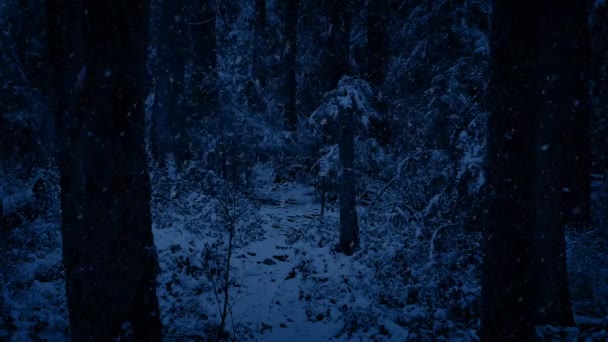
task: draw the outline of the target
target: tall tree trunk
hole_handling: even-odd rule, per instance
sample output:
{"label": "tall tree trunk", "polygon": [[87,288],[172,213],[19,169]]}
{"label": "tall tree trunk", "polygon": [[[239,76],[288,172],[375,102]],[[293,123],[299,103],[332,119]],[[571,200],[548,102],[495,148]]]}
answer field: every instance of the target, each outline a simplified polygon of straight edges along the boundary
{"label": "tall tree trunk", "polygon": [[153,155],[159,164],[164,167],[167,153],[173,153],[180,162],[187,157],[187,134],[184,126],[181,122],[185,114],[180,103],[180,98],[184,89],[185,56],[187,47],[186,42],[185,2],[180,0],[161,0],[157,46],[155,101],[153,113],[151,143]]}
{"label": "tall tree trunk", "polygon": [[594,172],[605,173],[608,169],[608,114],[608,77],[608,4],[596,2],[592,17],[591,30],[593,63],[592,61],[593,72],[592,76],[593,86],[592,98],[594,107],[592,124],[594,135],[593,148],[593,156]]}
{"label": "tall tree trunk", "polygon": [[[340,158],[339,193],[340,213],[340,250],[349,256],[359,246],[359,231],[356,207],[356,182],[354,168],[354,132],[355,124],[353,111],[342,108],[337,119],[339,128],[338,143]],[[350,72],[350,15],[347,8],[351,5],[350,1],[340,0],[329,0],[329,25],[328,52],[329,58],[326,64],[326,74],[328,78],[330,88],[336,88],[341,78]]]}
{"label": "tall tree trunk", "polygon": [[284,15],[284,35],[285,41],[283,51],[284,71],[283,75],[284,79],[284,84],[283,91],[285,92],[284,97],[285,104],[284,109],[284,122],[287,129],[293,131],[296,127],[298,119],[296,110],[297,82],[296,78],[297,66],[297,36],[298,10],[299,0],[283,0],[282,4]]}
{"label": "tall tree trunk", "polygon": [[50,54],[53,68],[53,99],[55,103],[60,153],[62,225],[64,263],[66,270],[66,286],[72,341],[108,341],[118,338],[147,341],[161,341],[161,330],[156,292],[156,256],[151,229],[150,200],[150,187],[144,144],[144,106],[146,75],[145,67],[148,29],[148,0],[125,1],[117,0],[78,2],[48,0]]}
{"label": "tall tree trunk", "polygon": [[255,0],[255,10],[253,27],[254,29],[254,43],[252,57],[252,73],[253,79],[249,85],[249,103],[252,110],[259,113],[265,111],[264,100],[264,90],[266,86],[266,56],[267,52],[266,15],[266,0]]}
{"label": "tall tree trunk", "polygon": [[572,79],[567,76],[561,81],[558,76],[568,68],[566,58],[574,49],[566,32],[561,27],[571,10],[551,2],[531,3],[520,0],[497,0],[494,6],[491,41],[493,74],[490,85],[493,108],[489,121],[488,152],[488,184],[490,192],[488,220],[484,236],[484,261],[482,281],[482,311],[480,336],[483,341],[517,341],[534,339],[534,324],[572,325],[573,321],[570,305],[565,257],[564,227],[560,215],[562,206],[561,195],[565,165],[564,150],[569,141],[565,132],[569,127],[571,105],[567,96]]}
{"label": "tall tree trunk", "polygon": [[217,82],[218,61],[217,56],[216,14],[215,1],[208,0],[191,2],[188,18],[188,25],[190,40],[189,44],[191,50],[190,61],[192,68],[191,80],[186,91],[186,95],[189,101],[184,124],[188,127],[195,127],[203,121],[217,122],[217,132],[222,132],[224,128],[224,120],[221,115]]}
{"label": "tall tree trunk", "polygon": [[367,33],[368,54],[367,61],[367,78],[370,84],[376,88],[380,87],[384,82],[387,64],[388,54],[388,43],[387,24],[389,19],[388,14],[388,5],[387,0],[368,0]]}
{"label": "tall tree trunk", "polygon": [[346,255],[351,255],[355,249],[359,247],[359,231],[356,204],[356,181],[354,167],[354,113],[350,110],[342,109],[339,115],[340,135],[339,139],[340,165],[340,193],[339,197],[340,211],[340,248]]}
{"label": "tall tree trunk", "polygon": [[194,68],[189,91],[189,94],[197,98],[196,105],[191,111],[192,116],[189,120],[196,121],[199,110],[203,117],[213,116],[217,114],[219,102],[217,88],[217,70],[218,66],[217,51],[216,22],[216,10],[214,7],[214,1],[208,0],[196,2],[190,6],[189,22],[188,26],[189,30],[191,54],[190,58]]}
{"label": "tall tree trunk", "polygon": [[529,341],[535,333],[529,305],[532,301],[532,293],[530,265],[532,261],[532,245],[530,239],[533,227],[533,210],[531,180],[527,169],[518,165],[531,165],[530,147],[533,143],[533,120],[538,107],[535,97],[536,86],[535,71],[537,42],[536,38],[538,14],[536,8],[522,0],[496,0],[492,20],[491,50],[492,56],[491,66],[493,73],[490,83],[490,90],[493,108],[488,123],[488,150],[487,171],[489,194],[488,216],[483,239],[482,307],[480,336],[482,341]]}
{"label": "tall tree trunk", "polygon": [[557,87],[551,94],[547,93],[548,98],[556,105],[555,110],[561,112],[564,119],[563,139],[564,143],[562,153],[564,157],[564,167],[562,188],[565,188],[562,210],[564,215],[564,221],[578,228],[588,226],[590,222],[591,178],[591,146],[590,123],[592,107],[589,92],[589,85],[591,70],[590,40],[588,26],[587,1],[575,1],[564,4],[550,1],[544,5],[547,10],[543,25],[547,32],[544,36],[548,38],[544,42],[554,64],[545,76],[553,82]]}
{"label": "tall tree trunk", "polygon": [[256,45],[254,48],[254,68],[255,70],[254,75],[262,87],[266,85],[266,81],[264,65],[264,59],[266,51],[266,41],[267,37],[266,30],[266,0],[255,0],[255,19],[254,26]]}
{"label": "tall tree trunk", "polygon": [[[535,170],[534,178],[536,207],[535,238],[535,260],[540,260],[534,273],[538,280],[536,296],[537,323],[548,324],[573,325],[567,277],[565,247],[565,231],[560,211],[571,223],[585,224],[589,222],[590,180],[590,156],[589,135],[590,101],[588,91],[589,39],[587,35],[587,14],[585,1],[575,2],[557,2],[544,0],[540,18],[539,60],[537,70],[539,83],[540,105],[536,121],[536,134],[534,154]],[[562,191],[565,185],[570,190]]]}
{"label": "tall tree trunk", "polygon": [[592,65],[593,69],[592,78],[593,89],[592,93],[593,105],[593,115],[591,121],[592,132],[593,160],[593,172],[604,175],[604,185],[603,187],[604,195],[600,195],[593,204],[593,227],[601,227],[599,230],[605,240],[608,239],[608,119],[608,24],[608,4],[596,1],[591,18],[592,55],[593,59]]}
{"label": "tall tree trunk", "polygon": [[372,118],[369,135],[382,143],[387,144],[391,142],[392,132],[390,131],[391,123],[391,119],[387,110],[386,101],[382,93],[381,88],[385,80],[388,65],[389,47],[389,36],[387,30],[389,19],[388,0],[367,0],[368,12],[366,23],[367,29],[367,48],[366,79],[373,88],[375,96],[373,103],[381,116],[380,120]]}
{"label": "tall tree trunk", "polygon": [[329,21],[327,46],[328,50],[328,59],[325,65],[324,75],[327,77],[328,87],[327,91],[336,88],[340,79],[351,72],[350,61],[350,30],[351,18],[348,9],[351,1],[347,0],[328,0],[328,23]]}

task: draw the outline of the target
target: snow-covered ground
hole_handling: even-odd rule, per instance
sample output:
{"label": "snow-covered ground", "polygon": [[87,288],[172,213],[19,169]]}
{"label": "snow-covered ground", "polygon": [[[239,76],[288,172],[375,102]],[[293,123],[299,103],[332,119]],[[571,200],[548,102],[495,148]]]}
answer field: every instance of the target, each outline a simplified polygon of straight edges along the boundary
{"label": "snow-covered ground", "polygon": [[[308,320],[305,307],[300,303],[303,299],[301,288],[302,275],[299,267],[309,256],[305,247],[300,244],[294,244],[290,239],[303,235],[301,230],[314,228],[319,217],[319,205],[313,203],[312,189],[301,185],[288,184],[269,191],[258,192],[260,202],[264,204],[259,208],[265,240],[257,241],[235,251],[237,273],[233,275],[240,280],[240,287],[234,289],[231,294],[237,301],[234,306],[233,311],[235,323],[247,326],[253,331],[259,331],[256,340],[265,341],[315,341],[326,340],[337,334],[340,328],[340,323],[331,322],[316,324]],[[329,248],[321,248],[314,257],[315,260],[329,260],[326,274],[316,275],[319,277],[328,276],[338,271],[339,263],[346,264],[343,258],[333,258],[329,253]]]}
{"label": "snow-covered ground", "polygon": [[[374,274],[354,259],[334,252],[333,247],[337,240],[329,241],[328,236],[337,237],[336,227],[338,211],[329,209],[322,222],[320,215],[320,204],[315,202],[314,188],[304,184],[292,183],[273,184],[271,169],[258,170],[253,198],[256,235],[264,238],[238,243],[232,254],[231,286],[228,304],[231,310],[226,327],[239,340],[272,341],[298,341],[351,340],[345,332],[345,310],[352,305],[370,305],[363,296],[337,293],[335,297],[323,299],[331,305],[321,313],[314,309],[319,299],[313,296],[337,279],[346,282],[363,274]],[[221,277],[214,277],[201,269],[211,257],[196,257],[197,252],[213,249],[221,258],[225,258],[227,232],[209,235],[209,231],[222,231],[218,224],[207,226],[200,230],[191,225],[189,215],[199,215],[209,208],[208,198],[197,198],[201,209],[179,214],[173,210],[171,223],[163,227],[155,225],[155,238],[159,253],[162,272],[158,291],[165,325],[173,327],[166,333],[169,339],[196,338],[210,319],[219,322],[223,298],[221,293],[218,298],[210,293],[220,288]],[[187,258],[196,270],[176,274],[175,259]],[[177,283],[181,286],[181,297],[173,296],[167,287]],[[213,214],[193,221],[210,223],[217,219]],[[187,317],[179,322],[169,317],[176,312]],[[237,234],[251,234],[243,231],[253,226],[243,225]],[[175,256],[186,249],[189,256]],[[198,287],[207,291],[195,291],[187,290]]]}
{"label": "snow-covered ground", "polygon": [[[176,177],[164,196],[156,194],[152,202],[154,235],[160,264],[157,291],[166,341],[198,341],[213,340],[220,320],[224,298],[222,291],[227,260],[228,230],[222,208],[233,208],[237,219],[229,278],[228,315],[224,329],[238,341],[477,341],[479,241],[475,235],[463,234],[459,237],[448,227],[426,226],[414,220],[396,225],[391,220],[404,218],[379,199],[372,210],[360,210],[362,249],[350,257],[335,252],[334,247],[338,240],[338,210],[330,203],[322,219],[314,188],[307,184],[292,182],[275,183],[273,168],[265,164],[254,167],[252,190],[248,197],[238,192],[223,191],[227,186],[215,177]],[[54,212],[18,228],[7,243],[13,248],[5,251],[0,272],[0,340],[19,341],[69,341],[58,216],[56,207]],[[579,237],[569,241],[572,251],[568,258],[577,265],[589,265],[579,256],[588,244]],[[577,316],[578,323],[598,326],[597,315],[592,309],[589,317]],[[589,335],[588,341],[602,341],[607,333],[600,331]],[[581,268],[578,279],[590,279],[595,273]],[[574,291],[579,301],[575,306],[579,310],[583,296]],[[382,197],[395,196],[387,191]],[[594,263],[592,269],[604,269]],[[575,328],[571,336],[580,336]]]}

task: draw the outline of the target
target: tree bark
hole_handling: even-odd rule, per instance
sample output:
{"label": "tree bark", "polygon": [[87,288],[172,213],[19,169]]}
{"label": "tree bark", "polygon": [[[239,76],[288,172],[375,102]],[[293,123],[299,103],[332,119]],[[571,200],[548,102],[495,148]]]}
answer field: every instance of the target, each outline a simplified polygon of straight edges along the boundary
{"label": "tree bark", "polygon": [[340,211],[340,248],[345,254],[350,255],[359,247],[359,231],[356,204],[356,181],[354,167],[354,121],[352,110],[342,109],[339,115],[340,135],[339,139],[340,165],[340,193],[339,197]]}
{"label": "tree bark", "polygon": [[[570,142],[566,133],[569,128],[572,105],[567,96],[573,80],[567,76],[569,67],[566,57],[576,49],[570,43],[575,41],[561,26],[573,9],[550,1],[531,3],[520,0],[497,0],[494,5],[491,44],[493,74],[490,85],[493,108],[489,120],[488,151],[488,185],[490,193],[488,220],[484,235],[484,261],[482,281],[482,311],[480,336],[482,341],[508,341],[531,340],[535,337],[534,324],[573,325],[569,296],[565,255],[564,228],[560,213],[562,208],[562,188],[568,155],[564,151]],[[565,72],[564,78],[557,77]]]}
{"label": "tree bark", "polygon": [[298,13],[299,0],[284,0],[282,4],[284,15],[284,37],[285,39],[283,53],[284,68],[285,68],[283,75],[284,79],[284,99],[285,103],[284,110],[284,119],[285,127],[291,131],[295,130],[298,120],[296,109],[297,83],[296,77],[297,67],[297,35]]}
{"label": "tree bark", "polygon": [[591,176],[591,145],[590,122],[592,109],[589,83],[591,76],[591,57],[588,24],[587,1],[560,3],[550,1],[544,5],[547,10],[542,26],[547,31],[542,37],[547,37],[544,41],[548,56],[547,60],[548,66],[544,80],[549,79],[557,87],[550,91],[545,90],[547,99],[553,102],[555,111],[561,111],[564,118],[562,133],[564,166],[562,187],[566,189],[563,194],[562,210],[564,221],[578,229],[590,226]]}
{"label": "tree bark", "polygon": [[264,59],[266,52],[266,41],[267,37],[266,30],[266,0],[255,0],[255,21],[254,25],[256,44],[254,48],[254,75],[262,87],[265,86],[266,82],[264,63]]}
{"label": "tree bark", "polygon": [[531,180],[527,168],[519,166],[532,164],[530,149],[532,145],[534,116],[538,108],[535,97],[536,85],[535,72],[537,43],[536,39],[537,9],[522,0],[497,0],[494,5],[491,35],[492,73],[489,98],[493,99],[492,110],[488,123],[488,140],[487,179],[489,192],[488,217],[483,234],[483,257],[480,337],[482,341],[528,341],[535,335],[530,307],[532,293],[530,265],[532,261],[532,245],[530,239],[533,227],[533,210]]}
{"label": "tree bark", "polygon": [[147,42],[149,2],[144,0],[123,1],[118,0],[75,2],[48,0],[50,54],[53,68],[53,97],[58,129],[62,219],[63,253],[72,341],[107,341],[119,338],[130,340],[161,341],[161,332],[155,274],[157,263],[151,228],[150,202],[150,187],[144,144],[144,103],[147,79],[145,66]]}
{"label": "tree bark", "polygon": [[217,73],[218,67],[216,25],[216,11],[213,1],[206,0],[193,3],[190,8],[189,23],[188,27],[189,31],[191,53],[190,57],[194,68],[190,88],[188,94],[196,98],[196,104],[190,111],[190,115],[189,119],[192,123],[203,117],[212,117],[218,115],[219,100],[217,88]]}
{"label": "tree bark", "polygon": [[186,115],[182,108],[180,98],[184,90],[184,78],[187,47],[185,8],[185,3],[180,0],[161,0],[157,47],[155,101],[152,124],[151,144],[153,155],[161,167],[165,166],[167,153],[174,153],[180,162],[187,157],[187,133],[181,119]]}
{"label": "tree bark", "polygon": [[329,22],[329,33],[327,45],[328,47],[328,60],[325,64],[325,74],[327,78],[329,90],[336,88],[341,78],[351,72],[350,61],[350,29],[351,19],[347,9],[351,2],[347,0],[328,0]]}
{"label": "tree bark", "polygon": [[255,0],[254,11],[255,10],[253,27],[254,31],[254,43],[252,57],[252,73],[253,78],[249,85],[249,104],[251,109],[255,112],[261,113],[265,111],[265,105],[264,101],[266,82],[266,56],[267,52],[266,15],[266,0]]}
{"label": "tree bark", "polygon": [[[356,182],[354,168],[354,132],[355,124],[352,110],[341,108],[337,119],[339,128],[338,145],[340,157],[339,192],[340,214],[340,243],[339,250],[348,255],[352,254],[359,244],[359,231],[356,207]],[[329,16],[328,59],[325,65],[325,73],[330,89],[337,87],[341,78],[350,72],[350,24],[351,20],[348,8],[352,5],[350,1],[342,0],[329,0]]]}
{"label": "tree bark", "polygon": [[593,118],[592,122],[593,132],[593,160],[594,172],[601,173],[605,173],[608,168],[608,114],[608,77],[608,5],[598,3],[592,13],[592,23],[590,28],[592,40],[592,54],[593,58],[592,65],[593,70],[592,74],[593,88],[592,96],[593,100]]}
{"label": "tree bark", "polygon": [[[540,106],[537,116],[535,129],[534,170],[534,184],[536,208],[535,234],[534,238],[536,267],[534,273],[539,281],[536,290],[536,323],[543,324],[574,325],[571,309],[566,266],[564,221],[582,225],[589,223],[590,179],[591,172],[589,136],[590,101],[587,91],[589,47],[586,27],[587,26],[586,2],[557,2],[544,0],[540,18],[539,60],[537,71]],[[569,190],[563,191],[564,186]]]}
{"label": "tree bark", "polygon": [[376,88],[380,87],[384,82],[388,56],[388,36],[387,32],[388,14],[388,4],[386,0],[368,0],[367,33],[368,54],[367,61],[367,78],[370,84]]}

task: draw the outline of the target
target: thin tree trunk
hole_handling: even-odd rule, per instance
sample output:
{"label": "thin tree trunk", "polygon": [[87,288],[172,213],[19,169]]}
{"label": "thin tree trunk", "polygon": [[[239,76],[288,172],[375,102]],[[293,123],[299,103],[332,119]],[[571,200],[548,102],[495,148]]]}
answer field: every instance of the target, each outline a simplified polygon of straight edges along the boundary
{"label": "thin tree trunk", "polygon": [[[218,70],[216,24],[216,8],[211,0],[192,2],[189,7],[188,22],[188,28],[190,40],[189,44],[191,50],[190,61],[193,67],[190,83],[185,93],[190,105],[188,106],[184,124],[191,129],[197,126],[202,120],[215,123],[214,130],[223,136],[225,121],[221,114],[217,80]],[[220,138],[221,144],[224,138]]]}
{"label": "thin tree trunk", "polygon": [[255,21],[254,28],[256,36],[256,45],[254,49],[254,62],[253,62],[255,71],[254,74],[261,86],[264,87],[266,83],[264,64],[264,59],[266,51],[266,41],[267,37],[266,30],[266,0],[255,0]]}
{"label": "thin tree trunk", "polygon": [[299,0],[283,0],[283,9],[285,17],[285,39],[283,56],[285,69],[284,74],[284,90],[285,94],[284,119],[285,125],[287,129],[293,131],[296,127],[298,119],[296,111],[296,102],[297,82],[296,78],[297,64],[297,36],[298,10]]}
{"label": "thin tree trunk", "polygon": [[249,102],[251,109],[255,112],[261,113],[265,111],[264,100],[264,90],[266,86],[266,59],[267,49],[266,18],[266,0],[255,0],[254,29],[254,44],[252,56],[252,74],[254,79],[249,83]]}
{"label": "thin tree trunk", "polygon": [[340,79],[351,72],[350,61],[350,29],[351,19],[348,10],[350,3],[348,0],[328,0],[329,22],[328,53],[329,58],[325,65],[324,74],[327,78],[329,90],[336,88]]}
{"label": "thin tree trunk", "polygon": [[[338,143],[340,158],[339,191],[340,215],[340,250],[349,256],[359,245],[359,231],[356,207],[356,182],[354,168],[354,114],[351,110],[341,109],[338,118],[339,132]],[[326,63],[326,72],[330,88],[336,88],[341,78],[350,72],[350,15],[347,8],[352,5],[350,1],[340,0],[329,0],[329,27],[328,50],[329,59]]]}
{"label": "thin tree trunk", "polygon": [[367,48],[366,79],[373,88],[375,96],[373,102],[375,107],[381,116],[381,120],[372,120],[369,134],[380,142],[386,144],[391,143],[390,121],[389,112],[387,109],[386,99],[383,94],[381,88],[384,83],[388,66],[389,46],[389,36],[387,30],[389,19],[388,0],[367,0],[368,8],[368,14],[366,19],[367,33]]}
{"label": "thin tree trunk", "polygon": [[63,255],[66,272],[66,286],[72,341],[109,341],[117,338],[146,341],[161,341],[161,329],[156,291],[156,257],[151,230],[150,187],[144,144],[144,107],[146,76],[145,68],[148,26],[148,1],[140,0],[127,1],[113,0],[87,3],[86,9],[82,3],[48,0],[50,54],[53,68],[53,98],[55,102],[60,154]]}
{"label": "thin tree trunk", "polygon": [[161,0],[157,49],[155,99],[155,104],[153,113],[151,143],[153,155],[163,168],[165,165],[167,153],[173,153],[180,162],[187,158],[187,136],[185,124],[183,124],[185,112],[180,104],[180,99],[184,89],[185,56],[187,47],[186,40],[185,3],[180,0]]}
{"label": "thin tree trunk", "polygon": [[356,181],[354,167],[354,120],[352,111],[343,109],[339,115],[340,135],[339,140],[340,162],[340,194],[339,198],[340,210],[340,245],[341,249],[345,254],[350,255],[359,247],[359,231],[356,204]]}
{"label": "thin tree trunk", "polygon": [[194,71],[192,78],[188,95],[196,99],[196,105],[190,109],[188,122],[193,123],[202,118],[217,117],[219,109],[219,95],[217,89],[217,70],[218,72],[216,25],[216,10],[214,7],[214,2],[209,0],[196,2],[190,7],[189,22],[188,28],[190,37],[190,46],[192,53],[190,57],[194,67]]}
{"label": "thin tree trunk", "polygon": [[383,84],[387,65],[388,51],[388,36],[387,32],[388,14],[388,5],[387,0],[368,0],[367,35],[368,52],[367,63],[367,78],[370,84],[377,88]]}

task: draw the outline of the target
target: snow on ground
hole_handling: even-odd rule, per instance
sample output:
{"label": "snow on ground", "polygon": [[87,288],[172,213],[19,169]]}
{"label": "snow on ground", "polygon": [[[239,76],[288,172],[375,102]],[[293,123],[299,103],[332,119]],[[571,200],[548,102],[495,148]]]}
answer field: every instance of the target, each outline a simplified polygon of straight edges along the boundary
{"label": "snow on ground", "polygon": [[[228,303],[232,309],[225,328],[239,340],[270,341],[339,341],[368,339],[378,331],[369,330],[367,334],[351,335],[352,331],[357,330],[357,314],[365,312],[373,303],[364,293],[356,289],[370,285],[374,272],[354,258],[335,253],[332,249],[337,241],[338,211],[329,206],[324,219],[320,219],[320,205],[315,200],[314,188],[305,184],[295,183],[275,184],[272,170],[266,166],[258,166],[248,215],[243,215],[245,221],[236,232],[241,236],[232,254],[231,288]],[[204,328],[220,322],[222,295],[214,296],[222,281],[213,270],[224,261],[228,234],[211,207],[218,207],[211,198],[194,191],[190,194],[180,193],[188,199],[190,209],[184,209],[182,200],[156,214],[154,233],[162,271],[159,280],[159,298],[168,340],[198,339],[209,334]],[[372,324],[385,326],[387,331],[372,339],[379,341],[401,339],[407,332],[404,328],[390,322],[384,323],[374,316]]]}
{"label": "snow on ground", "polygon": [[[341,326],[340,322],[326,322],[319,324],[309,321],[302,301],[300,288],[302,277],[299,267],[308,256],[303,244],[291,244],[290,237],[299,235],[300,230],[310,228],[319,218],[319,205],[313,203],[312,189],[301,185],[288,184],[266,192],[258,192],[258,199],[265,204],[261,206],[260,211],[265,229],[265,239],[251,244],[235,252],[238,268],[236,276],[242,279],[241,286],[233,292],[233,296],[240,299],[232,311],[236,322],[254,328],[259,326],[259,335],[254,338],[260,341],[312,341],[329,340],[332,336],[337,335]],[[337,263],[348,264],[341,258],[330,257],[328,248],[319,249],[314,259],[319,260],[333,260],[332,266],[327,269],[327,274],[336,273]]]}
{"label": "snow on ground", "polygon": [[15,234],[0,243],[0,248],[4,248],[4,242],[8,242],[13,247],[9,250],[4,251],[3,259],[0,263],[0,318],[0,340],[15,341],[66,341],[69,330],[61,250],[61,238],[57,216],[52,218],[39,218],[18,228],[20,234]]}
{"label": "snow on ground", "polygon": [[[387,207],[360,215],[361,235],[363,248],[351,258],[332,251],[338,240],[338,209],[328,204],[325,218],[320,218],[320,207],[312,187],[301,183],[275,183],[272,168],[265,164],[255,167],[253,193],[248,198],[237,192],[233,198],[217,191],[226,187],[215,183],[214,177],[176,180],[167,197],[155,197],[153,201],[153,228],[160,266],[157,291],[166,341],[202,341],[213,335],[213,329],[220,322],[222,269],[225,265],[228,234],[221,208],[234,203],[239,212],[230,274],[231,284],[228,303],[231,309],[225,328],[239,341],[475,341],[478,312],[477,306],[479,291],[476,254],[462,249],[479,250],[478,239],[467,237],[441,248],[439,234],[419,235],[417,222],[410,222],[403,231],[391,229],[390,219],[401,218]],[[61,242],[58,213],[22,226],[7,242],[14,248],[6,251],[0,272],[0,315],[0,340],[19,341],[68,341],[68,321],[61,260]],[[576,252],[577,244],[570,240],[569,260],[587,265]],[[582,325],[598,325],[596,315],[590,311],[591,320],[581,314],[576,318]],[[590,342],[606,339],[604,331],[590,337]],[[579,246],[589,246],[584,239]],[[437,249],[429,249],[436,242]]]}

